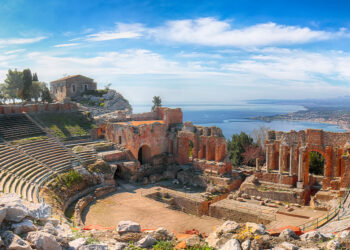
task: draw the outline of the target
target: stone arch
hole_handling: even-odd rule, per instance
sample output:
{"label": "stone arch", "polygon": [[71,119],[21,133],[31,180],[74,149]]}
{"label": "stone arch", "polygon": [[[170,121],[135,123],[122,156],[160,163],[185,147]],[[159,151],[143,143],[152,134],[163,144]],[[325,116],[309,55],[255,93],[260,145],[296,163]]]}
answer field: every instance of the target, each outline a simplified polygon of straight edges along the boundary
{"label": "stone arch", "polygon": [[150,163],[151,162],[152,154],[150,146],[149,146],[146,144],[145,144],[141,146],[138,151],[138,159],[141,164],[141,165]]}
{"label": "stone arch", "polygon": [[113,177],[113,179],[117,180],[115,179],[120,178],[123,176],[121,176],[122,172],[121,167],[120,165],[117,165],[114,172]]}

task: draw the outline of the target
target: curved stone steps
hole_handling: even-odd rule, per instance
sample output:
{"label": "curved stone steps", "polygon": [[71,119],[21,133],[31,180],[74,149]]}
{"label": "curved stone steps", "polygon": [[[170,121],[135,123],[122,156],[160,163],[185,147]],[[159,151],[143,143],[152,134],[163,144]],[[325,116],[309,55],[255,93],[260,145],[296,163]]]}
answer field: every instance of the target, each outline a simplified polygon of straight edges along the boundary
{"label": "curved stone steps", "polygon": [[10,172],[15,173],[20,170],[25,169],[31,168],[35,166],[40,166],[37,164],[34,163],[36,162],[28,162],[28,165],[27,162],[23,164],[21,164],[24,161],[21,161],[20,164],[11,165],[13,166],[5,168],[3,168]]}
{"label": "curved stone steps", "polygon": [[72,158],[67,152],[56,150],[58,151],[50,151],[46,153],[44,152],[42,153],[30,154],[34,157],[40,159],[50,158],[54,157],[57,158],[59,156],[64,156],[62,155]]}
{"label": "curved stone steps", "polygon": [[54,168],[55,164],[56,166],[62,163],[70,163],[72,159],[70,158],[72,157],[60,157],[59,160],[55,159],[51,159],[45,160],[42,159],[41,161],[50,166]]}
{"label": "curved stone steps", "polygon": [[10,193],[10,188],[13,182],[14,182],[16,178],[17,177],[12,174],[11,173],[8,179],[7,177],[7,181],[6,181],[4,189],[6,193]]}

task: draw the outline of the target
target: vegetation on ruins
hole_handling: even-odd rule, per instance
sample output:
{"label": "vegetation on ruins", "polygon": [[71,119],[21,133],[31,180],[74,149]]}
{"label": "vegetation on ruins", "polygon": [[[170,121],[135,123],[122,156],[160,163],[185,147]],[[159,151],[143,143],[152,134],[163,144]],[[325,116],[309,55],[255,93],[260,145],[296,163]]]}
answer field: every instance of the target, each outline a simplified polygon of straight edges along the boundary
{"label": "vegetation on ruins", "polygon": [[52,130],[55,135],[63,139],[67,139],[76,137],[89,136],[90,134],[90,130],[96,127],[93,123],[92,119],[83,113],[77,112],[72,112],[68,113],[49,113],[41,114],[39,113],[32,116],[46,126],[51,130]]}
{"label": "vegetation on ruins", "polygon": [[324,173],[324,168],[325,160],[323,156],[320,153],[313,151],[310,152],[309,163],[309,172],[316,175],[323,175]]}
{"label": "vegetation on ruins", "polygon": [[73,170],[69,170],[69,171],[65,173],[58,176],[55,180],[57,184],[60,184],[65,186],[69,188],[76,184],[80,183],[83,179],[83,177],[77,171]]}
{"label": "vegetation on ruins", "polygon": [[236,166],[239,166],[243,164],[247,165],[254,166],[257,158],[262,162],[264,161],[264,153],[262,147],[258,143],[254,143],[254,139],[242,131],[240,134],[236,134],[232,135],[232,138],[227,140],[228,155],[230,159],[232,164]]}
{"label": "vegetation on ruins", "polygon": [[157,107],[161,107],[162,105],[160,96],[154,96],[152,102],[153,102],[152,111],[154,111]]}
{"label": "vegetation on ruins", "polygon": [[7,101],[11,101],[15,104],[16,100],[27,101],[33,101],[37,102],[40,100],[43,102],[52,102],[51,95],[46,83],[38,81],[38,77],[36,73],[32,74],[29,68],[22,71],[14,70],[9,69],[4,82],[0,84],[0,103],[6,103]]}
{"label": "vegetation on ruins", "polygon": [[112,173],[111,168],[108,163],[102,160],[100,160],[92,164],[88,165],[88,167],[87,168],[90,173],[96,172],[97,173],[110,174]]}

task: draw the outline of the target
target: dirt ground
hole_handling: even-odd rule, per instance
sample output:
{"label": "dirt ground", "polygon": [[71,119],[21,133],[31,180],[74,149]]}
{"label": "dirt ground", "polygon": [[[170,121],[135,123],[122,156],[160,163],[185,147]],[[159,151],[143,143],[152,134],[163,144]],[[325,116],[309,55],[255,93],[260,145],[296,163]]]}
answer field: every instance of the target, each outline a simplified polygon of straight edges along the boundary
{"label": "dirt ground", "polygon": [[142,196],[143,188],[136,189],[133,185],[125,184],[118,189],[119,191],[103,199],[101,199],[94,203],[87,209],[85,217],[85,225],[97,225],[107,227],[116,226],[120,220],[131,220],[140,223],[142,229],[155,229],[159,227],[163,227],[175,233],[181,233],[186,230],[197,229],[199,232],[208,234],[212,232],[215,227],[220,225],[225,221],[218,219],[205,216],[199,217],[167,208],[167,205],[162,203]]}

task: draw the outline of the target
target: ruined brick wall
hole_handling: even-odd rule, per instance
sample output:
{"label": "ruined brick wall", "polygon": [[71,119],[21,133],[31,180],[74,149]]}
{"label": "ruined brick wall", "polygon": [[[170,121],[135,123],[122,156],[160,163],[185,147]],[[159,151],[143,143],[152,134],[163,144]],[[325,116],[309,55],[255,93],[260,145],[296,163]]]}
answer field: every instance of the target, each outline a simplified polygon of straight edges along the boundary
{"label": "ruined brick wall", "polygon": [[130,120],[135,121],[141,121],[156,120],[160,120],[160,119],[157,112],[146,112],[144,113],[132,114],[130,118]]}
{"label": "ruined brick wall", "polygon": [[267,164],[268,170],[278,170],[280,174],[287,173],[291,176],[297,176],[298,181],[304,186],[311,185],[317,180],[309,175],[309,152],[314,151],[320,153],[325,159],[324,173],[323,175],[322,184],[323,188],[336,188],[337,186],[333,179],[342,176],[342,174],[350,169],[346,167],[342,167],[342,156],[344,153],[344,148],[350,139],[350,132],[342,133],[331,132],[315,129],[309,129],[298,132],[294,131],[287,132],[273,131],[269,131],[267,140],[265,141],[267,152]]}
{"label": "ruined brick wall", "polygon": [[66,104],[58,103],[49,103],[44,104],[37,104],[17,105],[11,105],[13,104],[7,105],[0,105],[0,114],[19,114],[25,112],[30,113],[43,112],[47,111],[52,112],[58,111],[56,112],[71,111],[77,111],[78,109],[77,105],[73,103],[64,103]]}
{"label": "ruined brick wall", "polygon": [[128,123],[108,123],[106,127],[105,135],[108,140],[120,145],[130,150],[134,157],[137,159],[139,150],[144,144],[149,147],[151,151],[151,157],[167,152],[168,146],[167,127],[163,124],[158,123],[152,124],[147,124],[136,126],[128,125]]}
{"label": "ruined brick wall", "polygon": [[190,156],[190,141],[193,145],[192,154],[192,159],[198,158],[199,159],[204,159],[208,161],[214,161],[221,162],[225,160],[227,147],[226,146],[226,141],[222,134],[221,130],[216,127],[207,128],[207,127],[194,126],[189,122],[185,122],[182,130],[178,134],[178,159],[179,163],[188,163],[192,161],[189,156]]}

